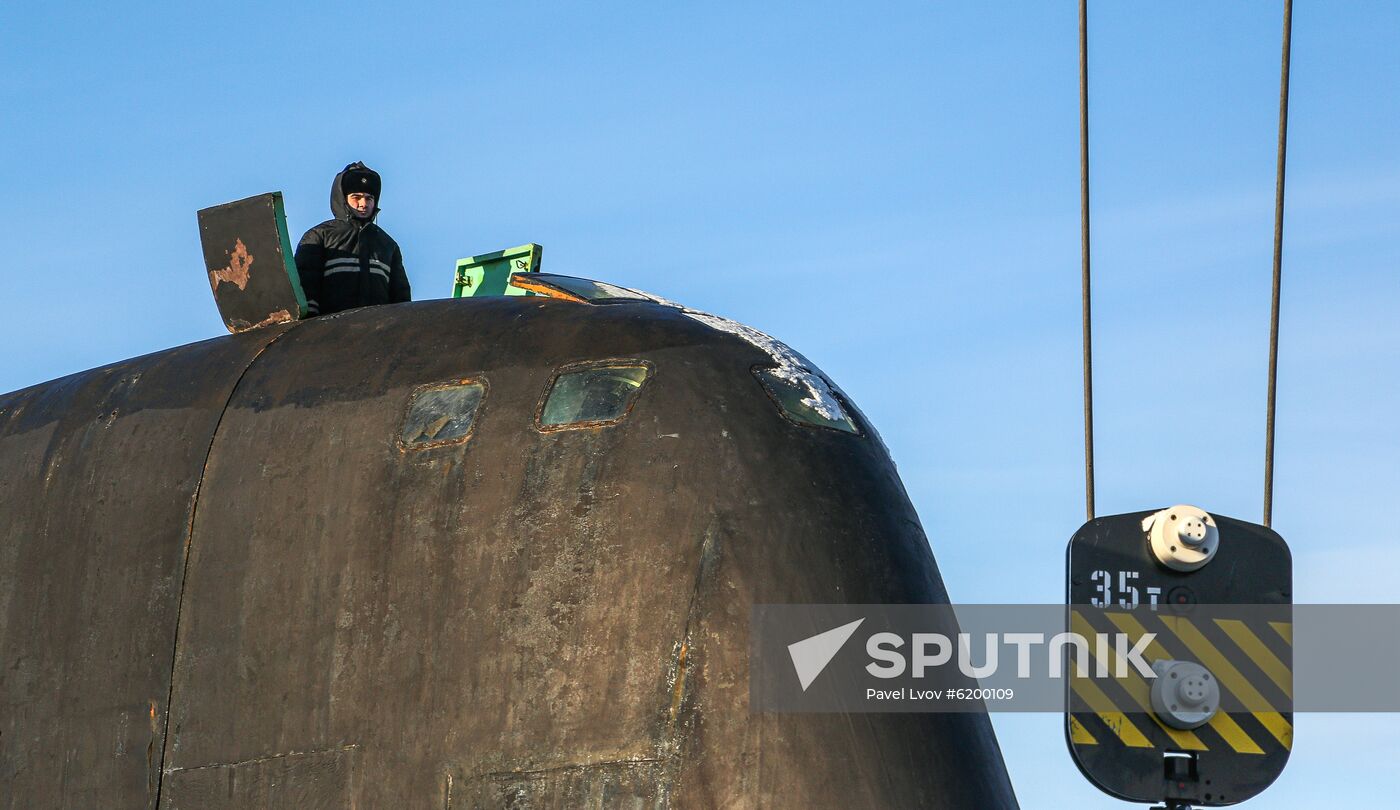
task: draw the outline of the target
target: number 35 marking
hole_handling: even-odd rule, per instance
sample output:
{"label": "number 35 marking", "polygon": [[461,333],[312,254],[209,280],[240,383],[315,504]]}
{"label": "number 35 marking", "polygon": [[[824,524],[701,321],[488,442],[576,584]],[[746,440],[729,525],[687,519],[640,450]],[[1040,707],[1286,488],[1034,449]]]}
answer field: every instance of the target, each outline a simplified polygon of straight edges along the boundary
{"label": "number 35 marking", "polygon": [[[1133,582],[1139,578],[1139,572],[1126,570],[1114,572],[1106,570],[1096,570],[1091,576],[1091,581],[1096,583],[1097,593],[1090,602],[1095,608],[1105,608],[1115,606],[1125,609],[1135,609],[1141,604],[1139,588]],[[1147,586],[1144,590],[1148,598],[1149,607],[1153,611],[1157,610],[1161,589],[1154,586]],[[1118,599],[1114,601],[1114,573],[1116,573]]]}

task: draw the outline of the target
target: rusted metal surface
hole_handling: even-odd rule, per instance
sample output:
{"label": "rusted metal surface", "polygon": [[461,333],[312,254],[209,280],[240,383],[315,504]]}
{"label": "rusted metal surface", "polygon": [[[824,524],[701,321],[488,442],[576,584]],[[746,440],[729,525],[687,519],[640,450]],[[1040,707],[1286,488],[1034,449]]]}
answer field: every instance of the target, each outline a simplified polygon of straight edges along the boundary
{"label": "rusted metal surface", "polygon": [[154,807],[166,716],[181,579],[195,496],[212,437],[236,381],[258,352],[282,330],[200,343],[136,359],[0,396],[0,697],[0,807]]}
{"label": "rusted metal surface", "polygon": [[[371,307],[300,323],[269,347],[243,375],[212,441],[195,519],[176,642],[165,636],[164,665],[176,644],[170,733],[165,746],[162,807],[284,806],[284,796],[362,807],[666,807],[800,808],[841,807],[1015,808],[1016,804],[987,717],[973,714],[843,716],[751,714],[748,709],[748,611],[757,602],[946,602],[946,595],[920,525],[884,449],[871,437],[799,427],[783,417],[749,370],[772,359],[753,344],[654,303],[583,305],[517,296]],[[608,426],[541,432],[535,410],[560,366],[601,359],[646,361],[654,370],[625,419]],[[398,436],[411,395],[426,384],[484,378],[490,384],[468,441],[403,453]],[[73,717],[53,706],[45,719],[108,734],[116,718]],[[224,804],[203,804],[216,781]]]}
{"label": "rusted metal surface", "polygon": [[523,275],[518,278],[512,275],[509,282],[511,286],[548,297],[578,303],[586,303],[587,299],[563,289],[532,279],[527,275]]}
{"label": "rusted metal surface", "polygon": [[229,264],[225,267],[209,271],[212,291],[217,295],[219,283],[229,283],[234,285],[239,291],[246,290],[252,258],[241,238],[236,237],[234,247],[228,256]]}

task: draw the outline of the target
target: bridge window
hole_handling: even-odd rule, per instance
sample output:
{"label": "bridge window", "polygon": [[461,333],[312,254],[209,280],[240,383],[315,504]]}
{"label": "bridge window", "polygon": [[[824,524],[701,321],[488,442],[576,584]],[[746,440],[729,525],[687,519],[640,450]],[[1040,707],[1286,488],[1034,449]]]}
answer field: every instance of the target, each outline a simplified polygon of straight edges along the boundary
{"label": "bridge window", "polygon": [[555,378],[540,411],[537,424],[544,430],[597,426],[615,424],[629,413],[651,372],[650,364],[633,361],[625,363],[597,363],[561,369]]}
{"label": "bridge window", "polygon": [[415,450],[466,441],[470,437],[478,411],[486,392],[485,380],[462,380],[457,382],[424,386],[416,390],[410,401],[400,437],[400,446],[406,450]]}
{"label": "bridge window", "polygon": [[802,426],[823,428],[858,434],[858,429],[830,385],[820,376],[799,368],[789,367],[774,368],[755,368],[754,372],[766,391],[788,419]]}

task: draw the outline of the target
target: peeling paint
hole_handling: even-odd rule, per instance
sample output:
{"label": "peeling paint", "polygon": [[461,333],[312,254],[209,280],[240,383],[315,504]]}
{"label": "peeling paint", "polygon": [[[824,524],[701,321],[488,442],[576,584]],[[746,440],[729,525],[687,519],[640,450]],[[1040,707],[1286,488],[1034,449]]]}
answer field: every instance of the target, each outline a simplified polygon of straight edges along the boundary
{"label": "peeling paint", "polygon": [[846,415],[829,381],[799,354],[780,341],[761,331],[732,320],[693,309],[648,292],[633,289],[628,291],[647,297],[657,304],[677,309],[684,315],[720,331],[735,335],[767,353],[778,365],[772,372],[779,378],[806,389],[807,395],[801,401],[822,416],[833,421],[845,420]]}
{"label": "peeling paint", "polygon": [[686,689],[686,681],[689,647],[688,641],[682,641],[677,655],[676,668],[676,674],[672,691],[672,701],[670,711],[671,722],[673,726],[677,722]]}
{"label": "peeling paint", "polygon": [[[835,393],[840,390],[802,356],[780,341],[752,327],[718,316],[693,309],[648,292],[633,289],[631,291],[651,299],[654,303],[680,310],[683,315],[706,324],[718,330],[738,336],[769,354],[779,366],[772,371],[776,376],[806,389],[809,394],[801,401],[824,417],[834,420],[845,419],[846,413]],[[893,456],[874,427],[862,416],[862,426],[893,461]],[[728,438],[728,431],[722,431],[724,438]],[[850,404],[851,410],[859,410]]]}
{"label": "peeling paint", "polygon": [[629,290],[651,300],[655,303],[680,310],[683,315],[720,331],[737,336],[768,354],[778,366],[773,373],[781,379],[806,389],[807,393],[802,402],[824,417],[836,421],[845,419],[845,413],[830,384],[805,358],[780,341],[761,331],[732,320],[689,308],[651,293],[638,290]]}
{"label": "peeling paint", "polygon": [[230,255],[230,262],[228,266],[221,269],[210,272],[211,288],[217,293],[218,284],[225,282],[233,284],[240,290],[245,290],[248,284],[250,273],[250,268],[254,260],[241,239],[236,239],[236,243]]}
{"label": "peeling paint", "polygon": [[244,320],[236,319],[229,321],[229,327],[232,332],[237,333],[275,324],[289,322],[295,319],[289,310],[283,309],[272,313],[266,318],[256,323],[250,323]]}
{"label": "peeling paint", "polygon": [[768,354],[778,364],[772,374],[807,390],[802,402],[824,417],[835,421],[844,420],[845,414],[830,385],[805,359],[785,344],[756,329],[722,317],[686,309],[681,309],[684,315],[720,331],[735,335]]}

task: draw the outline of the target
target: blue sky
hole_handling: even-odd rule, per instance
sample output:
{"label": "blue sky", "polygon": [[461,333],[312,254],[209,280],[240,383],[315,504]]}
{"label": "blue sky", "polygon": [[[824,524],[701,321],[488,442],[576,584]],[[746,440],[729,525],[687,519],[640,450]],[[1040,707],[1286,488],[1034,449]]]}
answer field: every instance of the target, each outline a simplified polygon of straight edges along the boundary
{"label": "blue sky", "polygon": [[[202,273],[195,209],[273,189],[284,191],[293,235],[325,218],[330,177],[357,158],[385,174],[382,223],[402,244],[417,299],[447,295],[454,258],[534,240],[545,245],[544,268],[640,287],[774,333],[824,367],[879,425],[917,505],[953,598],[966,602],[1057,602],[1062,596],[1064,543],[1083,520],[1079,356],[1076,11],[1065,3],[427,3],[23,4],[0,17],[0,132],[7,239],[0,392],[223,332]],[[1280,2],[1094,3],[1091,15],[1099,512],[1125,512],[1184,501],[1252,521],[1260,514]],[[1390,2],[1300,3],[1296,7],[1274,525],[1294,546],[1298,601],[1392,601],[1400,560],[1393,505],[1400,483],[1400,59],[1400,6]],[[1391,795],[1400,742],[1389,716],[1303,716],[1291,766],[1259,803],[1276,808],[1368,807]],[[1065,753],[1056,716],[997,716],[996,724],[1023,807],[1120,808],[1083,781]]]}

